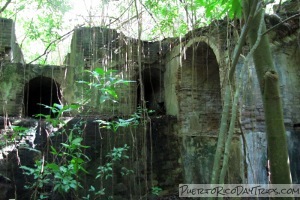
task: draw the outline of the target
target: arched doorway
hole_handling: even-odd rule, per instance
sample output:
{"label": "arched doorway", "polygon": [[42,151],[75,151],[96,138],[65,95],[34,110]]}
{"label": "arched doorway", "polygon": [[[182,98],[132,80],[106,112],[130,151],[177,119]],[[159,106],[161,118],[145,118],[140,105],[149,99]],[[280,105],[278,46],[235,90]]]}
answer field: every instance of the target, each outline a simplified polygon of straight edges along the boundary
{"label": "arched doorway", "polygon": [[216,57],[212,49],[204,42],[199,42],[190,47],[185,51],[185,55],[182,61],[182,70],[180,98],[180,110],[182,119],[188,124],[189,132],[194,132],[198,134],[210,135],[216,135],[218,131],[221,113],[222,109],[220,80],[219,67]]}
{"label": "arched doorway", "polygon": [[25,86],[24,91],[24,100],[25,108],[24,112],[25,116],[30,117],[37,117],[34,115],[40,114],[47,115],[51,115],[51,117],[55,117],[55,114],[51,112],[50,108],[46,108],[42,105],[52,106],[53,106],[54,103],[60,104],[61,95],[59,87],[59,84],[52,79],[47,77],[41,76],[40,76],[30,80]]}
{"label": "arched doorway", "polygon": [[219,127],[222,108],[221,93],[219,66],[215,54],[208,44],[204,42],[198,42],[187,48],[182,57],[182,64],[180,80],[180,86],[178,94],[179,106],[179,117],[181,129],[182,141],[182,160],[184,172],[184,182],[207,184],[210,182],[210,176],[214,161],[215,147]]}
{"label": "arched doorway", "polygon": [[[163,114],[164,110],[165,110],[164,105],[163,91],[162,82],[162,74],[160,69],[152,67],[153,68],[147,68],[142,71],[142,82],[144,90],[144,99],[146,103],[146,108],[149,110],[155,110],[156,114]],[[141,92],[140,83],[138,79],[137,84],[138,84],[137,91],[137,105],[141,107]]]}

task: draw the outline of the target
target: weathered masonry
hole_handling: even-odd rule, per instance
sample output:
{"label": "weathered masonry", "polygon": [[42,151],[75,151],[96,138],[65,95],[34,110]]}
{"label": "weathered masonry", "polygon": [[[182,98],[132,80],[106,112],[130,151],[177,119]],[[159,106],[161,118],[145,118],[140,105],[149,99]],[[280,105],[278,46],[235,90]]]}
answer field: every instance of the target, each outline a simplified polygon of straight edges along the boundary
{"label": "weathered masonry", "polygon": [[[6,116],[18,118],[28,118],[40,113],[48,114],[49,110],[42,108],[39,103],[49,105],[56,103],[65,105],[79,102],[83,100],[85,94],[82,86],[75,82],[85,79],[84,70],[98,68],[118,70],[119,76],[127,80],[135,81],[126,86],[121,86],[118,90],[119,99],[117,104],[109,103],[99,104],[96,100],[82,108],[89,119],[125,116],[129,116],[136,111],[141,102],[141,84],[142,86],[147,109],[156,110],[156,114],[152,116],[151,131],[147,132],[147,145],[139,143],[135,147],[141,159],[136,159],[130,165],[137,171],[141,171],[147,178],[136,175],[135,178],[143,182],[149,180],[165,189],[165,194],[169,193],[181,183],[209,183],[215,150],[222,109],[224,79],[228,74],[227,61],[229,57],[229,49],[226,42],[227,33],[226,23],[221,21],[215,23],[210,26],[196,30],[180,40],[175,38],[154,42],[142,41],[142,51],[138,52],[138,40],[127,37],[115,30],[97,27],[89,28],[83,27],[74,31],[71,46],[71,51],[66,57],[64,66],[49,66],[29,65],[24,63],[20,49],[17,44],[15,38],[13,21],[6,19],[0,19],[0,103],[2,116]],[[227,176],[227,183],[268,183],[268,178],[265,169],[267,162],[267,150],[263,109],[254,67],[251,60],[251,66],[244,80],[243,96],[239,103],[240,114],[232,149],[230,167]],[[288,137],[291,169],[293,182],[300,183],[300,147],[299,143],[300,123],[300,74],[299,19],[294,19],[289,22],[289,28],[283,27],[269,33],[275,65],[280,75],[285,123]],[[95,149],[113,140],[120,144],[125,141],[130,143],[125,131],[121,133],[122,139],[111,139],[109,134],[105,133],[106,139],[102,139],[95,134],[96,130],[91,120],[86,136],[86,143],[91,145]],[[121,180],[123,185],[119,191],[120,195],[130,190],[126,187],[127,181]],[[0,173],[7,177],[12,177],[12,172],[7,173],[7,169],[2,167]],[[151,176],[140,167],[143,163],[147,164],[149,171],[151,166]],[[91,165],[92,169],[99,161],[98,154],[94,153],[95,159]],[[153,148],[154,156],[143,152]],[[139,69],[138,56],[140,52],[142,69]],[[84,117],[77,113],[70,113],[70,116]],[[238,68],[242,66],[241,58]],[[249,51],[246,45],[244,51]],[[143,191],[145,186],[140,186]]]}

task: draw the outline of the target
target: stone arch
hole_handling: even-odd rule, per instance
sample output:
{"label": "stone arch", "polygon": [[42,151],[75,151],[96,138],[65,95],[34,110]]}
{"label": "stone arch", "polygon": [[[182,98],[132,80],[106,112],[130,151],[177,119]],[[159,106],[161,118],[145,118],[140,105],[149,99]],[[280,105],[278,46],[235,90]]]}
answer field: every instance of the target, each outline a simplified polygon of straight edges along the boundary
{"label": "stone arch", "polygon": [[221,94],[220,79],[219,66],[216,55],[211,47],[206,42],[200,41],[186,47],[184,54],[182,57],[182,67],[180,89],[180,96],[179,101],[181,116],[186,120],[185,124],[188,129],[187,132],[199,132],[207,134],[215,133],[219,126],[220,115],[222,103],[221,102]]}
{"label": "stone arch", "polygon": [[192,39],[191,39],[184,45],[183,50],[182,52],[181,50],[181,56],[184,57],[184,55],[188,49],[193,47],[194,46],[198,46],[199,44],[203,44],[205,43],[212,51],[215,55],[216,60],[219,65],[221,65],[221,60],[222,60],[221,56],[220,47],[215,43],[212,41],[217,41],[217,38],[210,38],[206,36],[199,36],[201,37],[196,37]]}
{"label": "stone arch", "polygon": [[[142,70],[142,81],[144,88],[144,96],[146,103],[146,108],[151,110],[155,110],[158,114],[163,114],[160,112],[164,112],[165,108],[164,107],[164,101],[163,92],[164,94],[163,87],[163,75],[162,70],[156,67],[148,67]],[[139,80],[137,80],[137,105],[140,106],[141,104],[141,94],[140,89],[141,91]]]}
{"label": "stone arch", "polygon": [[222,108],[219,66],[216,55],[211,47],[206,42],[198,41],[186,47],[181,55],[181,68],[180,82],[178,92],[179,111],[180,133],[183,137],[182,143],[183,147],[181,152],[184,172],[184,182],[207,184],[210,182],[210,178],[211,170],[213,166],[215,150],[215,139],[217,136],[220,123]]}
{"label": "stone arch", "polygon": [[52,113],[51,110],[39,104],[43,104],[49,106],[53,106],[54,103],[61,104],[61,98],[62,96],[60,90],[60,86],[56,81],[51,78],[43,76],[37,76],[39,77],[32,78],[29,82],[25,84],[24,89],[24,115],[27,117],[34,117],[35,115],[40,113],[46,115],[51,115],[51,117],[55,117],[55,114]]}

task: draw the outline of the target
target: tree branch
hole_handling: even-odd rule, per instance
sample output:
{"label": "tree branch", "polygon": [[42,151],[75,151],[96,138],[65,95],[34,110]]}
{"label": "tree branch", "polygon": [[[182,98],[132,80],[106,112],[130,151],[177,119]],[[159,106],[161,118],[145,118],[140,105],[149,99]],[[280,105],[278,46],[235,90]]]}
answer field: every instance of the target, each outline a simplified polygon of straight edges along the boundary
{"label": "tree branch", "polygon": [[244,26],[243,27],[242,31],[236,46],[235,47],[233,54],[233,59],[231,68],[229,74],[229,78],[230,84],[233,84],[234,73],[236,68],[236,66],[238,62],[239,56],[241,52],[244,43],[245,43],[248,30],[253,18],[256,11],[256,4],[252,4],[252,6],[250,9],[249,16],[248,14],[247,20]]}
{"label": "tree branch", "polygon": [[264,20],[264,18],[262,14],[260,21],[259,27],[257,33],[257,39],[255,43],[246,57],[243,64],[239,77],[238,85],[234,95],[232,107],[231,118],[227,138],[225,145],[225,147],[223,159],[222,169],[220,173],[220,177],[219,182],[220,184],[224,184],[224,180],[228,169],[228,162],[231,149],[232,145],[231,144],[234,132],[234,130],[236,123],[237,113],[238,103],[240,95],[240,91],[242,87],[243,83],[243,77],[248,67],[249,61],[255,51],[259,45],[262,37],[261,33],[263,28]]}
{"label": "tree branch", "polygon": [[282,4],[282,0],[280,0],[279,5],[278,3],[278,8],[276,9],[276,13],[280,12]]}
{"label": "tree branch", "polygon": [[2,13],[7,7],[11,2],[13,0],[7,0],[7,1],[4,6],[0,9],[0,13]]}
{"label": "tree branch", "polygon": [[[148,13],[155,23],[155,24],[159,24],[158,23],[153,15],[147,8],[145,4],[144,5],[142,1],[140,1],[141,5],[143,6],[147,13]],[[161,30],[162,29],[159,29],[164,38],[166,38],[165,35]]]}
{"label": "tree branch", "polygon": [[124,13],[122,13],[113,21],[108,24],[108,26],[109,26],[114,23],[122,17],[129,9],[132,4],[133,4],[134,0],[132,1],[131,1],[127,8],[122,12]]}
{"label": "tree branch", "polygon": [[48,53],[49,53],[48,49],[50,48],[52,44],[56,43],[57,41],[61,41],[60,40],[73,32],[78,28],[82,27],[84,24],[82,24],[72,30],[68,32],[56,39],[50,42],[46,48],[45,47],[44,53],[39,56],[27,64],[31,64],[39,59]]}
{"label": "tree branch", "polygon": [[300,13],[296,14],[282,21],[269,29],[262,34],[263,35],[265,35],[273,30],[277,28],[284,23],[290,20],[299,16],[300,16]]}

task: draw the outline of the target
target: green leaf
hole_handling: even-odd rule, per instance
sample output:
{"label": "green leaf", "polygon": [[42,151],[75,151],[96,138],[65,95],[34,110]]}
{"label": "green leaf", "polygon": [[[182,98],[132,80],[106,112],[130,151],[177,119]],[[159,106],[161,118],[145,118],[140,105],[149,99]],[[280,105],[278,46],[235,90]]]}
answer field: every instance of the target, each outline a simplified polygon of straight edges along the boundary
{"label": "green leaf", "polygon": [[102,177],[102,174],[98,174],[96,177],[97,180],[99,178]]}
{"label": "green leaf", "polygon": [[35,169],[25,166],[21,166],[20,168],[25,170],[28,172],[24,172],[25,174],[30,175],[34,174],[35,170]]}
{"label": "green leaf", "polygon": [[105,177],[106,180],[110,178],[112,178],[112,174],[107,174]]}
{"label": "green leaf", "polygon": [[91,185],[89,191],[94,192],[95,190],[96,189],[92,186]]}
{"label": "green leaf", "polygon": [[232,5],[230,15],[231,19],[232,18],[235,16],[240,17],[242,16],[242,9],[241,0],[232,0]]}
{"label": "green leaf", "polygon": [[103,76],[104,76],[106,72],[101,68],[97,68],[94,70],[98,75]]}
{"label": "green leaf", "polygon": [[71,188],[76,189],[77,188],[77,184],[75,183],[71,183],[70,186]]}
{"label": "green leaf", "polygon": [[60,185],[61,184],[57,184],[55,185],[53,190],[56,191],[59,189]]}
{"label": "green leaf", "polygon": [[80,165],[79,168],[80,170],[87,174],[90,174],[85,168]]}
{"label": "green leaf", "polygon": [[71,146],[65,143],[62,143],[60,144],[67,148],[69,148]]}
{"label": "green leaf", "polygon": [[65,185],[63,189],[64,189],[65,192],[68,192],[70,188],[70,186],[69,185]]}
{"label": "green leaf", "polygon": [[153,186],[152,189],[152,194],[156,195],[157,197],[159,194],[162,190],[162,188],[155,186]]}
{"label": "green leaf", "polygon": [[80,108],[81,105],[77,104],[71,104],[69,107],[70,109],[75,110],[79,108]]}
{"label": "green leaf", "polygon": [[97,195],[105,195],[105,188],[104,188],[100,190],[95,193]]}
{"label": "green leaf", "polygon": [[57,109],[61,110],[63,107],[64,106],[56,103],[55,103],[54,102],[53,107],[59,108]]}
{"label": "green leaf", "polygon": [[80,145],[81,141],[82,143],[83,138],[79,137],[77,138],[76,138],[71,142],[72,144],[77,146]]}
{"label": "green leaf", "polygon": [[112,97],[117,98],[118,96],[114,88],[110,88],[106,89],[106,92],[110,94]]}
{"label": "green leaf", "polygon": [[59,171],[59,166],[57,164],[53,163],[49,163],[48,165],[47,163],[47,167],[55,171]]}
{"label": "green leaf", "polygon": [[67,168],[63,166],[59,166],[61,167],[59,168],[61,172],[67,172]]}
{"label": "green leaf", "polygon": [[52,146],[50,146],[50,147],[52,151],[50,152],[54,155],[58,155],[58,153],[54,147]]}
{"label": "green leaf", "polygon": [[30,129],[25,127],[19,126],[13,126],[15,125],[11,126],[14,131],[18,132],[25,131],[29,130]]}

